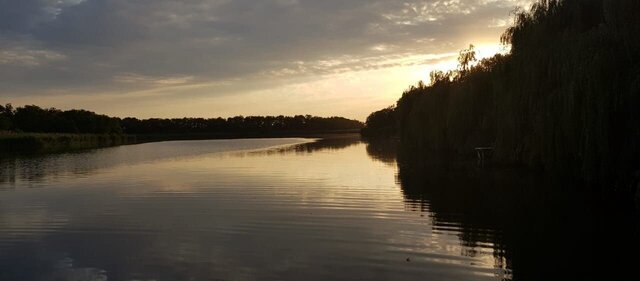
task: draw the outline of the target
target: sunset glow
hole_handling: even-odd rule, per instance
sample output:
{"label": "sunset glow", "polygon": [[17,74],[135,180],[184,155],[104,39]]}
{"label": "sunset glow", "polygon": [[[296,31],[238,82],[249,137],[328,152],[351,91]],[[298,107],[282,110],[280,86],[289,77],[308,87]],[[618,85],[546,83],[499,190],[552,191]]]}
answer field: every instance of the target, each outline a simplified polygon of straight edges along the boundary
{"label": "sunset glow", "polygon": [[[196,1],[190,4],[177,5],[171,1],[161,1],[146,5],[137,1],[85,1],[75,0],[44,4],[33,1],[13,13],[23,13],[27,19],[20,20],[0,15],[0,92],[4,101],[18,105],[33,104],[64,109],[81,108],[115,116],[158,117],[208,117],[263,114],[268,115],[312,114],[322,116],[338,115],[362,120],[373,110],[393,104],[404,89],[420,80],[428,81],[430,71],[456,69],[458,51],[474,43],[480,59],[505,50],[498,42],[500,34],[511,21],[512,9],[529,6],[531,1],[502,0],[486,1],[411,1],[403,2],[373,1],[319,5],[312,1],[261,1],[259,5],[242,1]],[[241,19],[228,15],[244,10],[248,17]]]}

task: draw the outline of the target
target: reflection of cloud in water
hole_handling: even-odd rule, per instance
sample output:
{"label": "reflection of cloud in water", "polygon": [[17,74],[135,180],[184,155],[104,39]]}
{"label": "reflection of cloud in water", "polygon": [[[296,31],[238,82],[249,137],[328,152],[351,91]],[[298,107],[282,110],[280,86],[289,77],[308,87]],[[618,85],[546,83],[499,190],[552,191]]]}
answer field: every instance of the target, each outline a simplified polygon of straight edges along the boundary
{"label": "reflection of cloud in water", "polygon": [[65,253],[52,251],[47,245],[42,243],[33,242],[31,243],[19,243],[12,246],[14,247],[2,247],[0,254],[0,262],[2,265],[2,270],[0,270],[0,280],[7,281],[105,281],[109,280],[108,273],[104,270],[96,268],[79,266],[74,264],[74,260]]}
{"label": "reflection of cloud in water", "polygon": [[44,236],[48,232],[53,232],[68,223],[68,219],[64,213],[49,210],[44,207],[25,206],[15,207],[7,207],[6,205],[12,203],[7,200],[2,200],[2,205],[0,205],[0,229],[8,229],[12,230],[11,232],[5,231],[0,231],[0,244],[6,241],[17,240],[36,240]]}
{"label": "reflection of cloud in water", "polygon": [[92,268],[77,268],[73,266],[73,260],[70,258],[66,258],[61,260],[54,266],[54,270],[51,275],[42,279],[42,280],[63,281],[108,281],[106,271],[100,269]]}

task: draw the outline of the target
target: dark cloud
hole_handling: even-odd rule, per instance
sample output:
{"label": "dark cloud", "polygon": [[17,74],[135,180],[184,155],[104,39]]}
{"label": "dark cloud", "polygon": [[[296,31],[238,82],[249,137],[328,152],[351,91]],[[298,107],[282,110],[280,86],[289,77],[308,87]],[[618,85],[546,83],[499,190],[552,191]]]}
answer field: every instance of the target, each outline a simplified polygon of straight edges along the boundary
{"label": "dark cloud", "polygon": [[18,1],[12,0],[0,0],[0,30],[7,32],[28,32],[42,24],[49,22],[55,19],[61,12],[64,9],[82,2],[83,0],[22,0]]}
{"label": "dark cloud", "polygon": [[48,43],[55,46],[64,46],[75,47],[94,46],[112,48],[117,47],[135,40],[144,40],[147,33],[144,23],[136,15],[135,10],[127,10],[127,6],[118,1],[104,0],[89,0],[67,8],[61,11],[59,15],[53,20],[45,24],[40,25],[32,31],[33,36],[37,39]]}
{"label": "dark cloud", "polygon": [[[331,65],[322,62],[347,58],[349,67],[339,64],[335,70],[343,71],[383,67],[387,65],[376,61],[394,54],[444,53],[469,43],[467,37],[490,33],[494,35],[501,27],[490,27],[492,23],[505,19],[514,7],[530,1],[506,0],[415,0],[399,1],[377,0],[182,0],[0,0],[0,93],[16,95],[37,94],[44,90],[58,89],[62,92],[77,88],[94,89],[124,89],[146,83],[119,83],[122,77],[139,77],[127,81],[186,81],[195,82],[228,80],[298,68],[291,75],[311,75],[332,72]],[[299,71],[301,63],[306,67]]]}

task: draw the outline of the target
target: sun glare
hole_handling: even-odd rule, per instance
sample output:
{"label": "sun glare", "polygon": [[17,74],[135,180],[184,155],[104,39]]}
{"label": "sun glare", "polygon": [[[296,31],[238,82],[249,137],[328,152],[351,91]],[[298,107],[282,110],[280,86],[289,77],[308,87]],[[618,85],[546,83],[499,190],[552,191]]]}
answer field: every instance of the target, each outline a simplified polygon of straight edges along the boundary
{"label": "sun glare", "polygon": [[[458,69],[458,53],[449,53],[440,55],[439,54],[440,59],[413,66],[407,69],[406,73],[403,73],[403,79],[404,81],[408,76],[414,83],[421,80],[428,83],[430,75],[429,74],[433,71],[448,71]],[[485,43],[487,44],[474,45],[474,50],[475,48],[477,62],[476,63],[483,59],[492,57],[498,54],[507,54],[511,48],[502,44],[490,43]],[[417,56],[411,59],[419,61],[421,56]]]}

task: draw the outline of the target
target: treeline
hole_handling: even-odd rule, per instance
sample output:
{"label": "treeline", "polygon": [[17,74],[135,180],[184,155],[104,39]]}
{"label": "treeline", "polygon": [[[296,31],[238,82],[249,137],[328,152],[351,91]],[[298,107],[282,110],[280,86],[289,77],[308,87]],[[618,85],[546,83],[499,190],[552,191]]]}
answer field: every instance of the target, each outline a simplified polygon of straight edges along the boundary
{"label": "treeline", "polygon": [[330,131],[356,130],[364,126],[360,121],[337,117],[322,118],[308,115],[286,116],[251,116],[247,117],[239,116],[225,119],[221,118],[213,118],[209,119],[201,118],[149,119],[123,118],[111,117],[84,110],[70,110],[64,111],[53,108],[41,108],[32,104],[15,108],[10,104],[0,107],[0,131],[26,132],[33,133],[68,133],[91,134],[204,134],[231,133],[251,133],[255,134],[277,132]]}
{"label": "treeline", "polygon": [[395,106],[372,114],[367,120],[363,135],[398,135],[405,146],[424,152],[424,157],[438,157],[453,158],[473,153],[474,146],[494,146],[496,161],[521,164],[569,173],[590,182],[608,181],[615,178],[627,182],[635,182],[640,174],[640,54],[640,0],[538,0],[530,10],[516,13],[514,25],[506,30],[502,37],[503,43],[512,45],[510,53],[476,62],[474,48],[461,51],[459,70],[447,72],[432,72],[430,85],[421,83],[406,90]]}
{"label": "treeline", "polygon": [[34,105],[28,105],[21,107],[14,108],[10,103],[4,106],[0,105],[0,130],[8,130],[20,132],[55,133],[72,133],[95,134],[120,134],[123,132],[118,119],[84,110],[74,110],[62,111],[54,108],[44,109]]}
{"label": "treeline", "polygon": [[124,131],[129,134],[152,134],[163,133],[167,134],[206,133],[216,133],[220,132],[235,133],[243,133],[247,132],[256,133],[265,133],[289,131],[291,132],[302,131],[335,131],[360,129],[363,125],[360,121],[347,119],[340,117],[330,117],[326,118],[307,115],[297,115],[295,116],[239,116],[228,118],[213,118],[209,119],[199,118],[153,119],[148,119],[142,120],[134,118],[124,118],[120,122]]}

